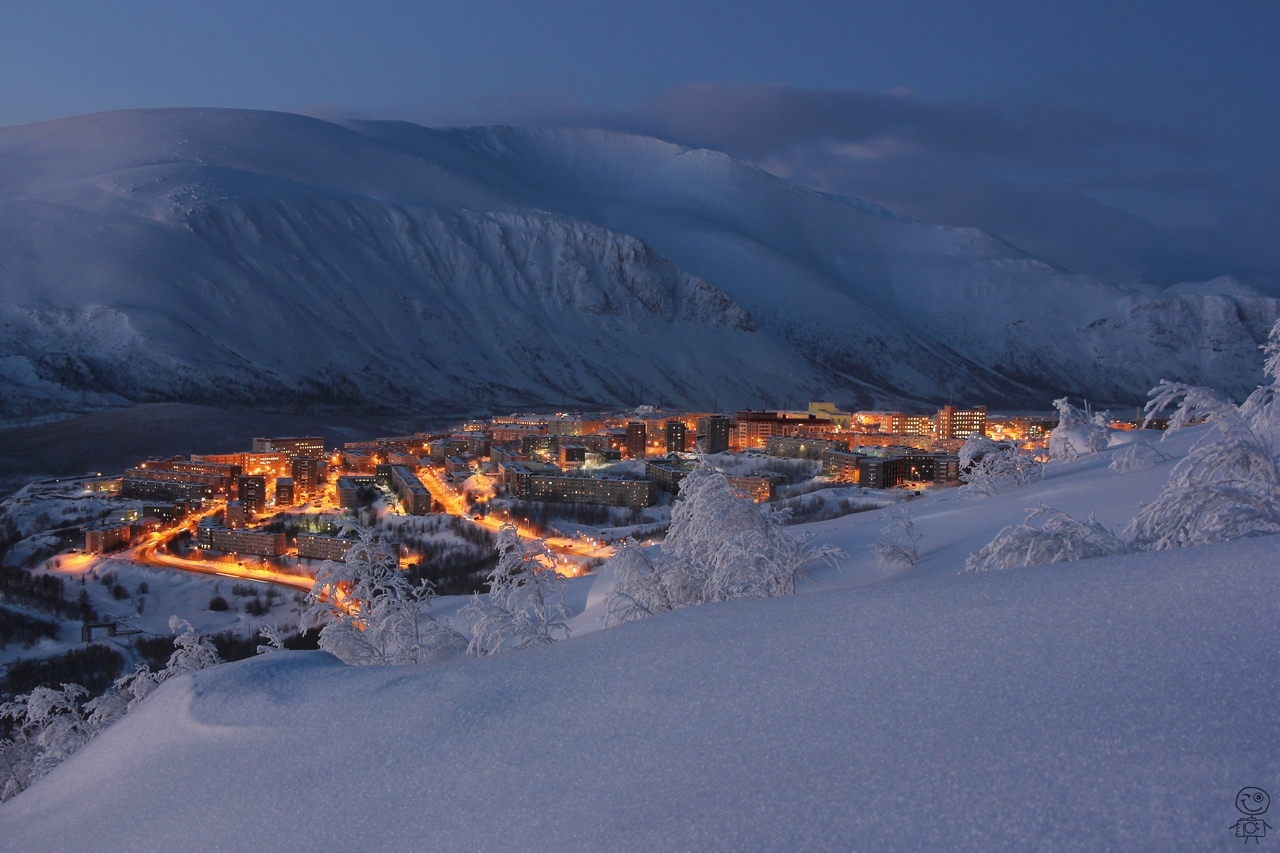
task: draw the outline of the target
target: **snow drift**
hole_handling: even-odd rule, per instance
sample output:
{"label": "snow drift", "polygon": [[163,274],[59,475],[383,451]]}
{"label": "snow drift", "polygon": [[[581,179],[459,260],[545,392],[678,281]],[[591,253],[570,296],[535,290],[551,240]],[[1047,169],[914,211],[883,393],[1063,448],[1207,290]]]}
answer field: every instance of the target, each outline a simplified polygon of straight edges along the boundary
{"label": "snow drift", "polygon": [[120,849],[124,846],[282,849],[428,847],[439,849],[888,849],[903,846],[960,849],[1003,847],[1201,849],[1228,838],[1234,790],[1272,778],[1279,759],[1274,716],[1280,557],[1273,540],[1253,541],[1178,553],[934,580],[687,610],[523,654],[419,668],[344,667],[326,653],[288,653],[216,668],[166,685],[142,706],[0,812],[10,849]]}

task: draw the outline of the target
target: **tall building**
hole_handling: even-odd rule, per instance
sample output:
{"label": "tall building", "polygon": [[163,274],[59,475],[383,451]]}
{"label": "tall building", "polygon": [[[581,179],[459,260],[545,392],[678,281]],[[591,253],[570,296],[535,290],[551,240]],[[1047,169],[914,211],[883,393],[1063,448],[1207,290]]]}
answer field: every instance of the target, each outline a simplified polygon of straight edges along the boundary
{"label": "tall building", "polygon": [[290,473],[295,493],[309,497],[313,496],[317,492],[319,460],[314,457],[300,456],[292,459],[290,466]]}
{"label": "tall building", "polygon": [[938,412],[935,423],[934,438],[940,440],[963,439],[974,433],[984,436],[986,424],[986,406],[980,406],[972,410],[958,410],[954,405],[946,405]]}
{"label": "tall building", "polygon": [[698,440],[704,453],[710,454],[727,452],[730,444],[730,419],[726,416],[715,415],[698,419]]}
{"label": "tall building", "polygon": [[259,475],[255,476],[243,475],[238,478],[238,497],[246,512],[262,513],[266,505],[266,477]]}
{"label": "tall building", "polygon": [[295,483],[292,478],[281,477],[276,479],[275,490],[275,503],[277,507],[288,506],[294,505],[296,501]]}
{"label": "tall building", "polygon": [[626,432],[626,447],[629,458],[644,458],[646,454],[647,431],[644,421],[634,420],[627,425]]}
{"label": "tall building", "polygon": [[664,422],[667,453],[683,453],[686,449],[686,426],[683,421],[676,419],[671,419]]}

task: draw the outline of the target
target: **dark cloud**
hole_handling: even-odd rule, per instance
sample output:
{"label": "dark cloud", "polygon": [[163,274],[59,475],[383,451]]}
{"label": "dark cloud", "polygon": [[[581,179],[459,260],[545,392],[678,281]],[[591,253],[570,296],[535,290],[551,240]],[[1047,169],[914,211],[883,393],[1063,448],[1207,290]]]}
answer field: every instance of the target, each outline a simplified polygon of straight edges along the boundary
{"label": "dark cloud", "polygon": [[1109,148],[1138,145],[1182,157],[1200,147],[1194,140],[1145,124],[1120,120],[1103,112],[1035,102],[973,101],[949,104],[925,102],[908,93],[888,94],[804,90],[792,87],[705,83],[682,87],[637,110],[615,119],[619,124],[650,129],[706,147],[738,149],[744,156],[758,157],[817,140],[863,144],[899,140],[930,150],[977,157],[1076,163],[1092,161]]}
{"label": "dark cloud", "polygon": [[692,146],[713,148],[751,161],[781,176],[816,189],[862,197],[925,221],[979,227],[1066,268],[1119,281],[1144,281],[1162,286],[1229,273],[1280,294],[1280,251],[1269,237],[1280,224],[1280,210],[1237,186],[1237,178],[1215,164],[1222,145],[1213,138],[1092,110],[1052,103],[1005,100],[931,103],[904,92],[889,94],[803,90],[791,87],[704,83],[682,87],[632,111],[556,115],[550,123],[584,124],[649,134]]}
{"label": "dark cloud", "polygon": [[596,127],[651,135],[686,145],[715,149],[753,162],[778,175],[818,190],[861,197],[924,221],[978,227],[1071,270],[1119,281],[1143,281],[1161,286],[1231,274],[1280,295],[1280,242],[1272,239],[1280,225],[1280,169],[1243,179],[1231,169],[1228,143],[1213,136],[1057,102],[1002,99],[940,103],[923,100],[907,89],[886,93],[808,90],[787,86],[703,83],[681,86],[633,109],[592,109],[571,97],[519,92],[404,115],[425,124],[535,124]]}

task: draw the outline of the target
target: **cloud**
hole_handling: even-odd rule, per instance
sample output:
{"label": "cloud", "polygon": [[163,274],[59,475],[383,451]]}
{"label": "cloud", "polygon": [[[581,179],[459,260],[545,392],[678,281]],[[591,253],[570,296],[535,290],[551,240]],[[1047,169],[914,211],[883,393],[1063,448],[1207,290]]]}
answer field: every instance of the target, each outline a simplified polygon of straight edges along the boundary
{"label": "cloud", "polygon": [[530,124],[603,128],[654,136],[689,146],[717,149],[813,189],[865,198],[923,221],[978,227],[1066,268],[1118,281],[1140,280],[1164,286],[1229,273],[1280,295],[1280,245],[1270,238],[1280,227],[1280,172],[1241,179],[1223,159],[1230,146],[1212,136],[1049,100],[999,99],[938,102],[924,100],[908,89],[887,93],[811,90],[794,87],[710,82],[680,86],[634,108],[608,109],[587,106],[572,97],[518,92],[403,115],[425,124]]}
{"label": "cloud", "polygon": [[1144,281],[1162,286],[1230,273],[1280,294],[1280,250],[1262,236],[1280,227],[1280,210],[1238,189],[1234,176],[1212,165],[1219,141],[1159,125],[1058,103],[1004,100],[933,103],[906,92],[880,93],[815,91],[779,86],[703,83],[678,88],[634,110],[560,117],[556,122],[592,125],[649,134],[691,146],[713,148],[753,162],[778,175],[816,189],[865,198],[925,221],[978,227],[1070,269],[1119,281]]}

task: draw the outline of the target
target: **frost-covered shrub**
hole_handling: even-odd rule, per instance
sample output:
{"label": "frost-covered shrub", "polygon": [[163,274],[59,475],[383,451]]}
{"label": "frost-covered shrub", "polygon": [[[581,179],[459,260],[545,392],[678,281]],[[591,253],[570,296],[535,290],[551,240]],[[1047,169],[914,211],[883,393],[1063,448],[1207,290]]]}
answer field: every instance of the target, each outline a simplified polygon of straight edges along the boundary
{"label": "frost-covered shrub", "polygon": [[1095,453],[1107,447],[1110,435],[1110,412],[1091,412],[1087,404],[1083,410],[1073,406],[1066,397],[1054,401],[1054,406],[1059,413],[1059,423],[1052,431],[1048,445],[1049,457],[1053,460],[1063,459],[1068,460],[1084,455]]}
{"label": "frost-covered shrub", "polygon": [[1121,473],[1147,469],[1158,463],[1166,461],[1172,458],[1152,445],[1146,440],[1131,443],[1116,451],[1109,466],[1110,470]]}
{"label": "frost-covered shrub", "polygon": [[319,569],[309,599],[312,604],[301,620],[303,629],[320,625],[319,646],[352,665],[422,663],[460,649],[466,642],[455,630],[426,613],[436,597],[428,580],[413,586],[399,569],[395,548],[378,537],[373,530],[349,522],[343,529],[356,535],[356,541],[349,547],[344,561],[325,561]]}
{"label": "frost-covered shrub", "polygon": [[564,579],[557,574],[553,557],[541,539],[527,544],[521,540],[517,528],[508,524],[500,529],[497,540],[498,562],[489,575],[489,590],[486,596],[473,595],[472,601],[459,613],[459,618],[470,622],[471,638],[467,648],[469,654],[484,656],[552,643],[568,637],[570,632],[563,620],[567,614],[564,607]]}
{"label": "frost-covered shrub", "polygon": [[975,432],[966,441],[959,454],[961,480],[966,484],[958,490],[961,498],[995,495],[1006,488],[1023,486],[1043,476],[1043,465],[1033,452],[1020,448],[1016,444],[997,442]]}
{"label": "frost-covered shrub", "polygon": [[69,684],[57,689],[39,687],[0,706],[0,717],[7,717],[15,722],[13,736],[0,742],[0,802],[13,797],[83,746],[93,735],[93,726],[85,715],[82,700],[87,693],[81,685]]}
{"label": "frost-covered shrub", "polygon": [[[1042,503],[1031,511],[1023,523],[1003,528],[990,543],[966,560],[966,572],[985,571],[1081,560],[1130,553],[1133,547],[1096,520],[1092,513],[1082,521]],[[1040,527],[1031,523],[1041,519]]]}
{"label": "frost-covered shrub", "polygon": [[921,537],[915,526],[913,516],[909,508],[904,504],[898,504],[885,511],[886,522],[881,529],[881,537],[871,546],[881,566],[886,568],[895,565],[914,566],[919,560],[919,544]]}
{"label": "frost-covered shrub", "polygon": [[1265,347],[1264,371],[1270,382],[1257,388],[1240,406],[1211,389],[1163,381],[1153,390],[1147,407],[1148,417],[1177,402],[1166,436],[1194,421],[1205,420],[1213,427],[1174,468],[1159,496],[1140,510],[1127,531],[1144,549],[1157,550],[1280,532],[1280,322],[1275,323]]}
{"label": "frost-covered shrub", "polygon": [[132,673],[118,680],[101,696],[88,702],[82,702],[88,692],[79,684],[63,684],[59,690],[39,687],[0,706],[0,717],[12,718],[16,724],[13,736],[0,742],[0,802],[14,796],[68,757],[170,678],[222,662],[208,638],[203,636],[186,620],[173,615],[169,623],[171,630],[180,631],[174,640],[175,648],[163,670],[153,674],[144,663]]}
{"label": "frost-covered shrub", "polygon": [[657,560],[650,562],[635,544],[623,547],[609,563],[617,569],[619,580],[606,605],[606,623],[611,625],[665,610],[711,602],[792,594],[807,561],[834,557],[838,551],[832,548],[813,549],[786,533],[780,518],[762,511],[760,507],[734,490],[724,475],[704,466],[691,472],[680,484],[679,498],[672,510],[672,521]]}
{"label": "frost-covered shrub", "polygon": [[605,601],[605,624],[611,627],[674,609],[672,602],[657,568],[644,552],[643,548],[633,539],[628,538],[619,543],[616,552],[607,563],[616,573],[616,585]]}

